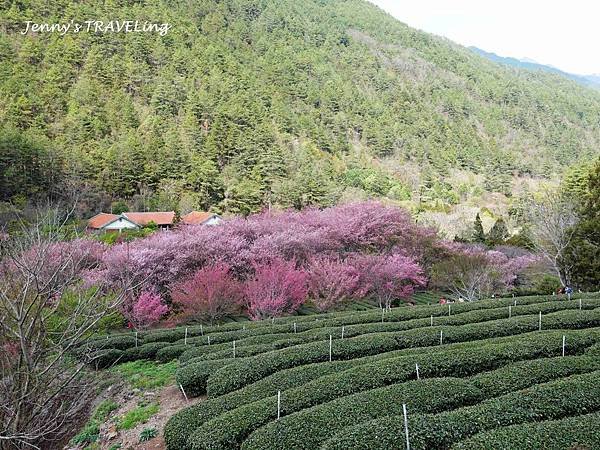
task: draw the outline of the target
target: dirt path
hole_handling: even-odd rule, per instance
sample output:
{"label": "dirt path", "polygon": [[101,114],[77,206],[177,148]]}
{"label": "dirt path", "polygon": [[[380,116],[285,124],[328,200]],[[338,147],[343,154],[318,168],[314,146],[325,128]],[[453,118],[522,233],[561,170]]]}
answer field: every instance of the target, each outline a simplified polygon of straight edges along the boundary
{"label": "dirt path", "polygon": [[[186,401],[181,392],[175,385],[170,385],[160,390],[142,393],[132,392],[130,397],[118,410],[114,411],[114,417],[120,416],[135,408],[142,399],[148,403],[159,402],[159,411],[146,422],[140,424],[129,430],[116,430],[116,426],[111,421],[100,430],[100,441],[102,450],[107,450],[117,444],[121,444],[120,450],[134,449],[139,450],[161,450],[166,448],[163,437],[164,426],[171,416],[180,410],[204,400],[204,397],[194,398]],[[140,433],[146,428],[153,428],[157,430],[157,437],[143,443],[139,443]]]}

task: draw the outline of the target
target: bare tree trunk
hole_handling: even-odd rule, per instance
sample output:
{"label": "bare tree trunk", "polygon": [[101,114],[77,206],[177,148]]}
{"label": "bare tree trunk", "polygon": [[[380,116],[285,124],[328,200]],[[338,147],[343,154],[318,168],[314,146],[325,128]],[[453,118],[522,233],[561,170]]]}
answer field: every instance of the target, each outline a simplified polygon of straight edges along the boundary
{"label": "bare tree trunk", "polygon": [[566,251],[573,238],[575,231],[574,227],[577,223],[577,206],[575,201],[556,191],[546,190],[537,201],[532,202],[529,207],[529,220],[532,224],[532,231],[534,244],[539,254],[548,261],[558,277],[563,288],[571,283],[571,264],[566,257]]}
{"label": "bare tree trunk", "polygon": [[96,355],[87,355],[87,361],[73,359],[73,352],[82,340],[93,332],[100,320],[119,306],[127,289],[106,296],[100,289],[85,289],[81,282],[82,270],[89,269],[90,259],[86,245],[101,245],[88,241],[61,242],[69,215],[62,216],[55,210],[50,210],[34,226],[24,227],[17,236],[2,240],[0,246],[0,449],[38,448],[60,438],[65,426],[86,407],[93,384],[84,373],[86,366]]}

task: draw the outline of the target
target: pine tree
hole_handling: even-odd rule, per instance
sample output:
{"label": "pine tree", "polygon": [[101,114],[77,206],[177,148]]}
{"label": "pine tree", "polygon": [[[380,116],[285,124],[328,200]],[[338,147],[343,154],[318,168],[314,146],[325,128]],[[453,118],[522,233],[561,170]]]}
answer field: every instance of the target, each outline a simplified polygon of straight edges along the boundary
{"label": "pine tree", "polygon": [[477,213],[474,224],[474,228],[473,232],[472,241],[477,243],[481,243],[485,242],[485,234],[484,232],[482,222],[479,213]]}
{"label": "pine tree", "polygon": [[488,245],[492,246],[496,245],[500,245],[504,243],[508,239],[509,235],[508,229],[505,222],[503,218],[499,218],[495,223],[488,235],[487,240]]}

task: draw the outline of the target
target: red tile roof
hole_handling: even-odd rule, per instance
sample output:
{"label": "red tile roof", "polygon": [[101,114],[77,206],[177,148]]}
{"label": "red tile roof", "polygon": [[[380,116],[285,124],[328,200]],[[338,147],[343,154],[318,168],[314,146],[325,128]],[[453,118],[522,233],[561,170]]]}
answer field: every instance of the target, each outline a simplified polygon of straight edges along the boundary
{"label": "red tile roof", "polygon": [[145,226],[152,222],[159,226],[166,225],[173,225],[175,218],[175,214],[174,210],[169,212],[126,212],[122,214],[125,217],[132,221],[141,226]]}
{"label": "red tile roof", "polygon": [[206,212],[197,211],[193,211],[181,217],[181,222],[185,224],[195,225],[204,223],[205,222],[217,214]]}
{"label": "red tile roof", "polygon": [[88,220],[88,228],[99,229],[101,228],[110,222],[118,218],[120,216],[113,214],[103,213],[99,213]]}

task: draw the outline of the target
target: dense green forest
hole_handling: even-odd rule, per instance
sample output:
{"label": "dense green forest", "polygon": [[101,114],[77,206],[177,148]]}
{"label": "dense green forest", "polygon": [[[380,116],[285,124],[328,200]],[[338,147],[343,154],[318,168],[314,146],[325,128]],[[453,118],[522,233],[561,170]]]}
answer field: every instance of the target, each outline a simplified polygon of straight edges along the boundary
{"label": "dense green forest", "polygon": [[[363,0],[258,0],[88,1],[0,0],[0,201],[21,207],[34,198],[78,192],[82,215],[109,208],[112,201],[125,200],[135,209],[153,208],[185,211],[196,208],[245,214],[269,205],[292,207],[327,205],[352,198],[383,197],[410,206],[415,210],[448,212],[456,205],[482,205],[487,195],[508,205],[522,193],[520,181],[557,178],[568,167],[593,158],[600,150],[600,94],[557,75],[518,70],[497,65],[450,41],[412,29]],[[74,20],[136,20],[171,24],[169,33],[23,33],[26,22],[65,23]]]}

